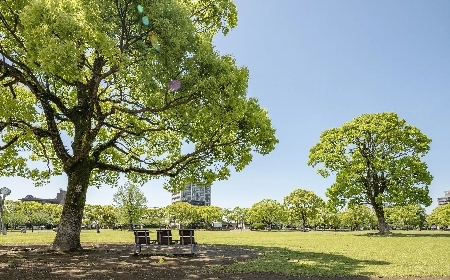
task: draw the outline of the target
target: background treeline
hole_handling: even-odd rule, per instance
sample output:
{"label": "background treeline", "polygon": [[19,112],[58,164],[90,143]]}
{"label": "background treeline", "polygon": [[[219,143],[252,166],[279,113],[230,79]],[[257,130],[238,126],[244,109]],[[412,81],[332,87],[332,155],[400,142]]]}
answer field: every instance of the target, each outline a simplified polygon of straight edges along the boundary
{"label": "background treeline", "polygon": [[[185,202],[180,202],[159,208],[150,208],[145,206],[146,200],[139,189],[131,189],[132,196],[122,189],[114,196],[114,205],[86,205],[83,215],[83,224],[85,228],[96,228],[98,224],[103,228],[131,228],[137,225],[147,227],[183,227],[211,229],[213,222],[222,222],[224,227],[233,228],[272,229],[288,229],[307,230],[311,228],[318,230],[354,230],[377,229],[377,219],[373,210],[365,205],[351,205],[339,210],[332,207],[311,191],[296,189],[289,195],[285,197],[283,203],[270,199],[265,199],[256,203],[249,208],[236,207],[231,209],[214,206],[194,206]],[[450,225],[450,204],[436,207],[428,216],[421,205],[401,205],[385,206],[385,212],[387,221],[392,229],[447,229]],[[57,226],[62,212],[62,206],[54,204],[41,204],[37,202],[25,202],[5,200],[5,223],[10,229],[25,225],[29,228],[40,226],[49,229]]]}

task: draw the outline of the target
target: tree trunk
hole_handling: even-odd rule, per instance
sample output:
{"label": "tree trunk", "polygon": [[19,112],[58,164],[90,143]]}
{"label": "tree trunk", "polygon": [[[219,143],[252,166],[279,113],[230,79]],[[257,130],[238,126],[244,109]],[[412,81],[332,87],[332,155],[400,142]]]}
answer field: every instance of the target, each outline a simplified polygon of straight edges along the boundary
{"label": "tree trunk", "polygon": [[378,223],[379,233],[382,234],[386,234],[390,233],[389,229],[384,216],[384,209],[382,204],[380,203],[376,203],[376,202],[371,206],[373,206],[375,213],[377,217]]}
{"label": "tree trunk", "polygon": [[129,231],[133,231],[134,230],[133,225],[133,223],[131,219],[129,221]]}
{"label": "tree trunk", "polygon": [[304,215],[302,215],[302,221],[303,227],[303,231],[306,231],[306,216]]}
{"label": "tree trunk", "polygon": [[86,200],[86,194],[89,182],[90,174],[91,171],[86,161],[78,164],[70,173],[66,172],[68,177],[68,184],[66,198],[56,236],[52,244],[52,249],[62,251],[73,251],[82,249],[80,240],[80,236],[83,213]]}

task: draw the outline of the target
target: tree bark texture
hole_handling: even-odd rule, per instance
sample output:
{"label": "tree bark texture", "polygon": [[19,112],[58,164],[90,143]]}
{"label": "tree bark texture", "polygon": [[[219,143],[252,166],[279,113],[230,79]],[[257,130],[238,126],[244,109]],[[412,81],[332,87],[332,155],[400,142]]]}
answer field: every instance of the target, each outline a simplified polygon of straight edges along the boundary
{"label": "tree bark texture", "polygon": [[375,202],[372,206],[373,206],[376,216],[377,216],[379,231],[380,234],[385,234],[390,233],[389,228],[387,224],[385,219],[383,205],[380,203]]}
{"label": "tree bark texture", "polygon": [[86,195],[91,171],[86,161],[77,165],[71,172],[67,172],[68,178],[68,184],[66,197],[60,222],[55,239],[51,247],[55,250],[62,251],[72,251],[81,250],[80,234],[83,214],[86,199]]}

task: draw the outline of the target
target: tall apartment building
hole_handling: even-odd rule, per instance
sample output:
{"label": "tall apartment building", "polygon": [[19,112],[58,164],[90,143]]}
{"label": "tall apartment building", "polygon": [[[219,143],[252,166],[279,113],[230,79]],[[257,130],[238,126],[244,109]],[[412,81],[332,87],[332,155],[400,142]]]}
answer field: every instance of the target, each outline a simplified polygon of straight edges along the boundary
{"label": "tall apartment building", "polygon": [[172,203],[179,202],[187,202],[193,205],[200,206],[211,206],[211,186],[201,187],[197,186],[193,184],[187,184],[184,190],[179,193],[172,194]]}
{"label": "tall apartment building", "polygon": [[443,205],[448,204],[450,203],[450,191],[444,191],[444,197],[441,197],[436,200],[438,200],[438,204],[439,206]]}

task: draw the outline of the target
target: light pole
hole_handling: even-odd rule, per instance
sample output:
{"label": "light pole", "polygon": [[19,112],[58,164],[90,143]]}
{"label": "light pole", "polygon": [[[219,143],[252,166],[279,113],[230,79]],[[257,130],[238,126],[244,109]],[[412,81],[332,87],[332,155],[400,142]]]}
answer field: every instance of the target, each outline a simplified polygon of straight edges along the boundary
{"label": "light pole", "polygon": [[6,228],[4,225],[4,210],[3,212],[5,197],[11,193],[11,190],[5,187],[4,187],[0,189],[0,196],[1,194],[0,201],[0,208],[1,222],[2,234],[5,235],[7,234]]}

